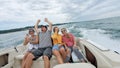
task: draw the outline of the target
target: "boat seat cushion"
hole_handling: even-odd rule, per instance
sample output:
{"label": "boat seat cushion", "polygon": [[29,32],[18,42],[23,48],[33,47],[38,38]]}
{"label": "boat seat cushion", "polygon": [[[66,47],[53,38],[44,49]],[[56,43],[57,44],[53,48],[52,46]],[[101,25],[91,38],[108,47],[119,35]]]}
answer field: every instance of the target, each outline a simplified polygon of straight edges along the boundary
{"label": "boat seat cushion", "polygon": [[68,68],[66,67],[73,68],[96,68],[96,67],[89,63],[73,63],[69,64],[60,64],[53,67],[54,68]]}

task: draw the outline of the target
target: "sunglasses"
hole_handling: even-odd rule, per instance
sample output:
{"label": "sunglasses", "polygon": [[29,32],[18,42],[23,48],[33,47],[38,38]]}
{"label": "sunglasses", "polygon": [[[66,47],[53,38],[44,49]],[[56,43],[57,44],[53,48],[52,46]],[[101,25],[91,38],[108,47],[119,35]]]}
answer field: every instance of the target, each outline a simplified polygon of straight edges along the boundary
{"label": "sunglasses", "polygon": [[60,31],[63,33],[67,31],[65,30]]}
{"label": "sunglasses", "polygon": [[30,30],[29,33],[31,32],[35,32],[32,30]]}

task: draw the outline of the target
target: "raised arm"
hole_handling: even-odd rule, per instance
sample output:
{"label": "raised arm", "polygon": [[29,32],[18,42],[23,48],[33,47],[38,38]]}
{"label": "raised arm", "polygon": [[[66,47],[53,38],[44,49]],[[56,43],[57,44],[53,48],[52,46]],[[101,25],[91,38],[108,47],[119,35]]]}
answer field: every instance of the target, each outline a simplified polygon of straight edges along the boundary
{"label": "raised arm", "polygon": [[39,18],[35,25],[35,30],[37,33],[38,34],[39,33],[38,26],[40,22],[40,20]]}
{"label": "raised arm", "polygon": [[50,21],[46,18],[45,19],[45,23],[46,21],[49,25],[49,30],[52,31],[52,22]]}

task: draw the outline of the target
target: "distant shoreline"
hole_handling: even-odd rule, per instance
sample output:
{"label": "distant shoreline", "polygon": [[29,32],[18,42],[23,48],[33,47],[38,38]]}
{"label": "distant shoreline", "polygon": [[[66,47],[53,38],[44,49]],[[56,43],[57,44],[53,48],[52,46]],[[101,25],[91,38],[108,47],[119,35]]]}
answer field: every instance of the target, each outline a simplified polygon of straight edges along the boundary
{"label": "distant shoreline", "polygon": [[[80,22],[83,22],[84,23],[84,22],[94,22],[95,21],[96,23],[100,23],[101,24],[104,23],[104,21],[106,21],[110,23],[113,21],[113,22],[116,21],[116,22],[119,22],[117,21],[118,20],[120,19],[120,16],[117,17],[103,18],[104,19],[88,20],[88,21],[80,21],[80,22],[67,22],[67,23],[58,23],[58,24],[53,24],[53,26],[65,25],[64,24],[80,23]],[[18,32],[18,31],[23,31],[23,30],[26,30],[30,28],[33,28],[34,26],[26,26],[26,27],[22,27],[22,28],[14,28],[14,29],[8,29],[8,30],[0,30],[0,34],[12,33],[11,32]],[[40,24],[39,27],[40,27]],[[111,21],[111,20],[113,20]],[[97,22],[96,21],[97,21]]]}
{"label": "distant shoreline", "polygon": [[[26,26],[28,27],[17,28],[5,30],[0,30],[0,34],[3,34],[15,32],[22,31],[26,30],[30,28],[34,28],[34,26]],[[57,26],[65,24],[71,24],[69,23],[62,23],[60,24],[53,24],[53,26]],[[41,25],[37,26],[40,27],[40,26]],[[48,25],[47,24],[47,26],[48,26]]]}

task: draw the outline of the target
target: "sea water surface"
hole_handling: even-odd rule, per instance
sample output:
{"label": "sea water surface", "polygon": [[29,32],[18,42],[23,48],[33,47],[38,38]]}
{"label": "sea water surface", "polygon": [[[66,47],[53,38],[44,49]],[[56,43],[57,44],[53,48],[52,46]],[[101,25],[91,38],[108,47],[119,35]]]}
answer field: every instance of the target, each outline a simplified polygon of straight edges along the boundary
{"label": "sea water surface", "polygon": [[[98,20],[87,21],[79,22],[71,22],[67,24],[56,25],[60,28],[64,27],[68,29],[69,31],[70,32],[77,37],[88,39],[106,48],[111,49],[111,50],[116,51],[120,53],[120,16],[119,18],[115,17],[117,18],[102,19]],[[1,32],[0,37],[0,50],[3,49],[11,47],[14,47],[20,44],[22,44],[23,41],[26,34],[27,34],[28,30],[22,30],[24,31],[19,31],[15,32],[2,34]]]}

